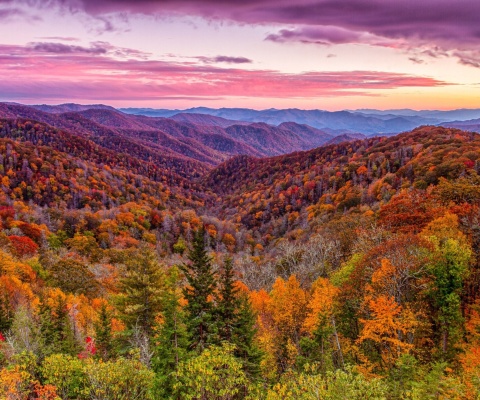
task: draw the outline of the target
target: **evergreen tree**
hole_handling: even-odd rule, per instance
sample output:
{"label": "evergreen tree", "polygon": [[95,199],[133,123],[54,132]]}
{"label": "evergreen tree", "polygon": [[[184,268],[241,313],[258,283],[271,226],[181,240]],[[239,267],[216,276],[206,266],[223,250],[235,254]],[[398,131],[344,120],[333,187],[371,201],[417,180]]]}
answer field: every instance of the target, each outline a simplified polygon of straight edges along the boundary
{"label": "evergreen tree", "polygon": [[95,324],[95,342],[97,350],[97,354],[105,361],[109,359],[112,356],[113,350],[112,319],[111,314],[107,307],[107,303],[105,301],[101,306],[99,314],[99,320]]}
{"label": "evergreen tree", "polygon": [[212,260],[207,253],[204,242],[204,229],[199,229],[195,234],[192,246],[188,256],[190,263],[182,265],[182,269],[188,282],[188,286],[183,291],[184,296],[188,303],[185,308],[187,315],[187,329],[190,342],[190,348],[198,350],[200,352],[215,340],[216,331],[215,326],[215,312],[212,300],[215,293],[216,286],[214,273],[212,269]]}
{"label": "evergreen tree", "polygon": [[218,330],[218,336],[221,341],[226,341],[230,342],[232,339],[232,333],[237,320],[237,309],[239,304],[238,299],[238,290],[235,286],[233,264],[233,260],[229,257],[225,259],[223,268],[220,275],[219,283],[220,283],[216,309]]}
{"label": "evergreen tree", "polygon": [[57,328],[55,324],[54,319],[52,315],[53,311],[49,304],[45,301],[41,301],[39,309],[40,331],[41,340],[42,344],[42,352],[44,356],[47,356],[59,352],[60,333]]}
{"label": "evergreen tree", "polygon": [[229,257],[225,259],[224,266],[221,272],[219,292],[217,303],[217,322],[219,339],[234,344],[235,348],[234,352],[235,356],[242,360],[243,366],[245,371],[248,375],[253,377],[258,375],[260,371],[260,366],[261,354],[254,342],[256,332],[255,325],[255,315],[253,311],[248,297],[245,293],[241,293],[235,285],[233,265],[233,260]]}
{"label": "evergreen tree", "polygon": [[155,319],[161,310],[164,290],[164,273],[158,262],[156,255],[148,247],[144,246],[138,251],[132,257],[126,261],[126,269],[123,277],[120,281],[120,285],[121,295],[117,296],[116,302],[121,318],[126,325],[129,331],[139,330],[141,334],[151,337]]}
{"label": "evergreen tree", "polygon": [[11,308],[9,299],[6,293],[1,293],[0,296],[0,333],[5,334],[10,328],[12,324],[13,320],[13,313]]}
{"label": "evergreen tree", "polygon": [[157,398],[170,398],[173,392],[174,375],[179,363],[186,359],[188,351],[188,344],[187,331],[185,323],[185,313],[179,303],[180,297],[177,286],[179,278],[179,272],[176,267],[172,267],[169,272],[167,279],[167,290],[165,294],[161,322],[156,329],[157,333],[154,340],[154,355],[152,361],[152,367],[156,374],[155,393]]}
{"label": "evergreen tree", "polygon": [[262,357],[262,353],[255,343],[255,336],[257,332],[255,325],[256,317],[251,305],[249,297],[245,294],[240,294],[237,298],[237,309],[235,321],[232,331],[232,342],[235,346],[235,356],[242,360],[244,370],[250,378],[254,378],[258,377],[260,373],[260,364]]}
{"label": "evergreen tree", "polygon": [[51,354],[60,353],[71,355],[77,355],[82,348],[75,337],[74,327],[72,326],[72,322],[69,315],[66,300],[62,298],[58,298],[57,303],[53,306],[44,301],[40,307],[40,333],[42,338],[43,348],[43,353],[46,357]]}

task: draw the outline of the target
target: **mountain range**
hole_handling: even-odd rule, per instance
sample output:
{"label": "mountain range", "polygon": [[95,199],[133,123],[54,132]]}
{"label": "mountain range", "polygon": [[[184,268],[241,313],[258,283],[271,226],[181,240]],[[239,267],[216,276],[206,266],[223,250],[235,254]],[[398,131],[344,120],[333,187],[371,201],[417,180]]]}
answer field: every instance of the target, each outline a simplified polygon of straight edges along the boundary
{"label": "mountain range", "polygon": [[143,108],[129,108],[119,109],[125,113],[155,117],[175,117],[181,115],[193,114],[208,115],[225,119],[230,121],[255,122],[261,122],[277,126],[285,122],[294,122],[300,124],[305,124],[321,130],[334,136],[347,133],[361,133],[366,135],[395,134],[413,129],[423,125],[443,125],[448,122],[452,124],[457,121],[461,122],[480,118],[480,109],[462,109],[446,111],[432,110],[426,110],[418,111],[406,109],[398,110],[374,110],[368,109],[330,112],[321,110],[280,109],[255,110],[244,108],[223,108],[217,109],[201,107],[182,110],[174,110]]}
{"label": "mountain range", "polygon": [[[64,104],[55,106],[47,105],[28,106],[14,103],[0,103],[0,119],[14,127],[33,123],[40,124],[43,134],[35,136],[34,144],[47,142],[50,147],[59,151],[67,149],[73,155],[83,154],[83,149],[92,149],[94,159],[100,154],[114,167],[120,165],[128,166],[135,172],[166,184],[186,188],[190,188],[201,177],[226,160],[239,155],[262,158],[282,155],[379,135],[392,135],[428,123],[435,126],[441,117],[447,115],[466,118],[480,114],[479,110],[457,110],[444,113],[435,112],[404,110],[381,111],[373,110],[331,112],[316,110],[281,110],[219,109],[199,108],[181,111],[175,110],[116,109],[102,104],[92,105]],[[447,127],[471,131],[480,131],[480,119],[458,120],[440,123]],[[4,129],[1,136],[22,139],[14,130]]]}

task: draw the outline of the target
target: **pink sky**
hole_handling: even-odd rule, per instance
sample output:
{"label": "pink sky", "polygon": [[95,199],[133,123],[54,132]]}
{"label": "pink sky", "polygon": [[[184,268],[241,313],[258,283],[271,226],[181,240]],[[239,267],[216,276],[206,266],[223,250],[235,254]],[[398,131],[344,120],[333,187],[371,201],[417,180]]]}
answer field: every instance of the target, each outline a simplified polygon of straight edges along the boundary
{"label": "pink sky", "polygon": [[65,102],[104,103],[119,107],[186,108],[196,106],[222,107],[281,108],[295,107],[308,109],[401,108],[429,109],[480,108],[480,29],[478,23],[480,4],[477,0],[422,0],[298,0],[294,1],[270,0],[253,1],[187,0],[0,0],[0,101],[55,104]]}

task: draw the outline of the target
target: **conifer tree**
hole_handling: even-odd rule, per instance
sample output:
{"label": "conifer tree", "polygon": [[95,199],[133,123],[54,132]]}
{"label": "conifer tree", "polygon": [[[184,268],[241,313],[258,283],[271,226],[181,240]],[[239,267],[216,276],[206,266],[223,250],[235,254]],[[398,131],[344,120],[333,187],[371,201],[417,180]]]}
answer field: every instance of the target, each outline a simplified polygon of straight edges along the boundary
{"label": "conifer tree", "polygon": [[216,331],[215,326],[213,297],[215,293],[216,285],[214,273],[212,267],[212,260],[207,253],[204,242],[204,228],[198,230],[195,234],[190,252],[188,257],[190,262],[181,266],[189,285],[183,291],[184,296],[188,303],[185,308],[187,315],[187,329],[190,342],[190,348],[198,350],[200,352],[215,340]]}
{"label": "conifer tree", "polygon": [[77,342],[65,299],[59,297],[57,302],[53,307],[46,302],[43,302],[40,307],[40,332],[42,339],[44,355],[59,353],[71,355],[76,355],[82,349],[78,342]]}
{"label": "conifer tree", "polygon": [[126,269],[123,277],[120,282],[121,295],[116,298],[116,303],[120,312],[120,316],[130,332],[138,329],[141,333],[151,337],[155,319],[161,310],[164,290],[164,273],[158,262],[156,255],[148,247],[144,246],[132,257],[126,261]]}
{"label": "conifer tree", "polygon": [[260,373],[260,364],[262,357],[262,353],[255,342],[255,336],[257,331],[255,325],[256,317],[251,305],[250,300],[247,294],[242,293],[237,296],[237,308],[235,321],[232,332],[232,342],[235,346],[235,350],[234,354],[242,361],[244,370],[249,377],[254,378],[258,377]]}
{"label": "conifer tree", "polygon": [[2,293],[0,296],[0,333],[5,334],[10,328],[13,321],[13,313],[11,309],[9,299],[6,293]]}
{"label": "conifer tree", "polygon": [[226,341],[230,342],[232,339],[232,332],[237,321],[238,297],[238,290],[235,286],[233,264],[233,260],[229,257],[225,259],[223,268],[220,275],[219,280],[220,286],[219,286],[216,312],[217,316],[218,334],[220,341]]}
{"label": "conifer tree", "polygon": [[185,313],[179,302],[181,295],[177,286],[179,278],[179,271],[176,267],[172,267],[169,271],[167,279],[167,289],[164,298],[163,309],[161,317],[161,321],[155,329],[156,333],[154,340],[154,355],[152,361],[152,367],[156,374],[155,394],[159,398],[170,398],[173,392],[174,374],[180,362],[186,359],[188,352],[188,343]]}
{"label": "conifer tree", "polygon": [[260,371],[259,366],[261,358],[261,354],[254,342],[256,332],[255,325],[255,315],[253,311],[248,297],[245,293],[241,293],[235,283],[233,265],[233,260],[229,257],[225,259],[223,268],[220,275],[220,280],[219,293],[217,303],[217,317],[218,335],[220,340],[230,342],[235,346],[234,355],[242,361],[244,370],[248,375],[253,377],[258,375]]}
{"label": "conifer tree", "polygon": [[107,307],[107,303],[105,301],[101,306],[99,314],[99,320],[95,324],[95,342],[97,350],[97,354],[105,361],[106,361],[112,356],[113,350],[112,318],[110,312]]}

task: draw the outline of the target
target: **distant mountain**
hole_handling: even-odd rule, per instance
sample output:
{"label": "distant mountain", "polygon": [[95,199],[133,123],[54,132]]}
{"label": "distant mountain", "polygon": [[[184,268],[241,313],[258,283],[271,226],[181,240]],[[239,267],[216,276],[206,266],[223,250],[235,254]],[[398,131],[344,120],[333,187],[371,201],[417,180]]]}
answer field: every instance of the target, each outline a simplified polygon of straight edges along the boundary
{"label": "distant mountain", "polygon": [[250,123],[239,121],[234,120],[230,120],[223,118],[214,116],[207,114],[183,113],[173,115],[170,119],[178,122],[189,123],[197,125],[216,126],[226,128],[230,126],[240,124],[247,125]]}
{"label": "distant mountain", "polygon": [[[398,109],[386,110],[364,109],[339,111],[333,112],[318,110],[280,109],[255,110],[246,108],[224,108],[216,109],[204,107],[198,107],[185,110],[174,110],[137,108],[119,109],[125,113],[150,116],[173,117],[186,122],[188,118],[192,123],[195,118],[191,115],[198,114],[208,115],[225,119],[247,122],[262,122],[272,125],[279,125],[285,122],[294,122],[298,124],[305,124],[321,130],[334,136],[346,133],[361,133],[369,136],[376,135],[389,135],[411,130],[422,125],[437,125],[444,121],[462,121],[480,118],[480,109],[462,109],[445,111],[437,110],[426,110]],[[210,124],[215,123],[211,119]]]}
{"label": "distant mountain", "polygon": [[201,107],[184,110],[121,109],[121,111],[134,114],[153,116],[174,116],[178,114],[205,114],[229,120],[234,120],[246,122],[262,122],[272,125],[279,125],[285,122],[293,122],[306,125],[329,132],[327,130],[343,133],[360,133],[368,135],[388,134],[397,133],[410,130],[422,125],[433,124],[440,122],[438,119],[412,115],[398,115],[391,113],[387,115],[370,113],[339,111],[333,112],[317,110],[283,109],[254,110],[245,108],[226,108],[216,109]]}
{"label": "distant mountain", "polygon": [[[278,126],[261,123],[239,122],[205,114],[197,114],[181,113],[171,118],[126,114],[107,106],[95,105],[90,107],[72,104],[56,106],[27,106],[16,104],[0,103],[0,118],[15,120],[20,119],[40,122],[67,133],[89,140],[105,149],[120,153],[124,153],[146,162],[152,162],[174,175],[189,178],[197,177],[232,156],[243,154],[258,157],[279,155],[302,150],[308,150],[322,145],[333,139],[334,135],[304,124],[285,122]],[[65,109],[78,111],[60,112]]]}
{"label": "distant mountain", "polygon": [[[418,117],[425,118],[428,120],[436,120],[438,124],[443,121],[451,121],[455,120],[462,121],[480,118],[480,109],[460,109],[443,111],[439,110],[422,110],[418,111],[410,109],[377,110],[371,109],[359,109],[351,111],[353,112],[360,113],[365,115],[382,116],[390,116],[392,115],[408,117]],[[428,122],[432,123],[433,121]]]}
{"label": "distant mountain", "polygon": [[364,139],[368,136],[361,134],[352,134],[346,133],[348,134],[344,134],[336,136],[331,139],[327,142],[326,141],[325,145],[338,144],[345,142],[347,142],[362,139]]}
{"label": "distant mountain", "polygon": [[458,121],[444,122],[438,125],[455,128],[461,129],[467,131],[477,132],[480,133],[480,118],[470,120],[462,121]]}
{"label": "distant mountain", "polygon": [[119,112],[120,111],[127,114],[140,115],[154,117],[165,117],[167,118],[183,112],[189,112],[186,110],[174,110],[164,109],[142,108],[119,108]]}
{"label": "distant mountain", "polygon": [[83,105],[72,103],[64,103],[66,104],[54,105],[36,105],[30,106],[37,109],[41,111],[52,113],[58,113],[71,112],[84,111],[90,109],[96,109],[115,110],[113,107],[101,104]]}

